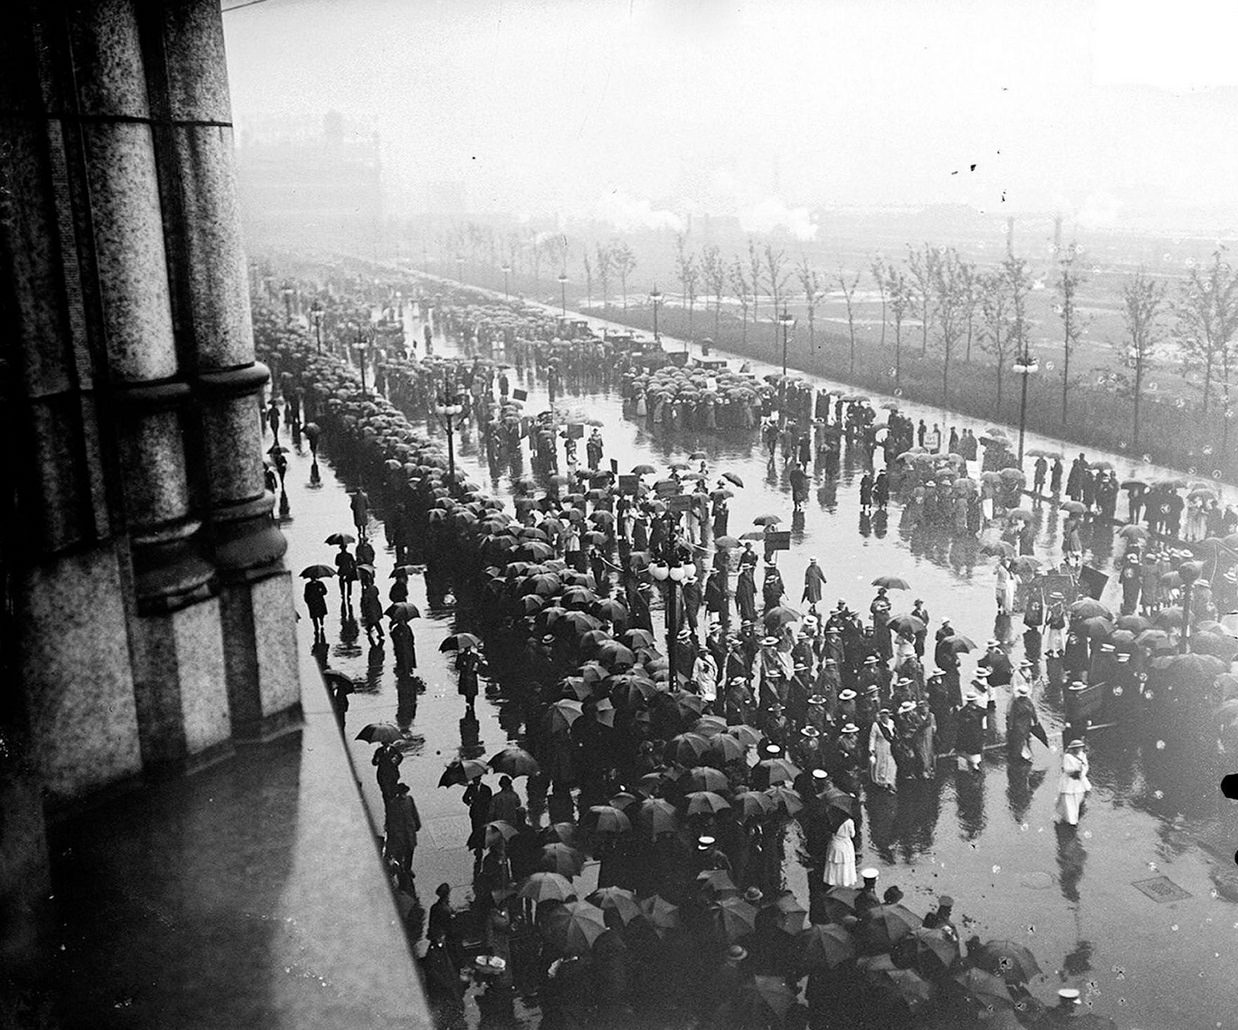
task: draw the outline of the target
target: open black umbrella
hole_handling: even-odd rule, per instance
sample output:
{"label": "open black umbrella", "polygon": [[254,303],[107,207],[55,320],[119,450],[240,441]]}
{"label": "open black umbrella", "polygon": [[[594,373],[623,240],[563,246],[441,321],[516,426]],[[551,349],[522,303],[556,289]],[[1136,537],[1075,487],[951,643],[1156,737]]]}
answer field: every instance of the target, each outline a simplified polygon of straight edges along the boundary
{"label": "open black umbrella", "polygon": [[300,578],[312,579],[333,578],[336,574],[336,569],[330,566],[323,564],[315,564],[307,567],[301,571]]}
{"label": "open black umbrella", "polygon": [[403,739],[404,735],[402,730],[392,722],[378,722],[366,725],[356,735],[355,739],[370,743],[383,744],[389,744]]}
{"label": "open black umbrella", "polygon": [[480,639],[471,633],[460,633],[446,637],[440,645],[439,650],[443,652],[455,651],[468,647],[479,649],[481,645]]}
{"label": "open black umbrella", "polygon": [[540,769],[539,763],[533,756],[523,749],[515,746],[511,746],[496,753],[487,763],[493,771],[516,777],[536,774]]}

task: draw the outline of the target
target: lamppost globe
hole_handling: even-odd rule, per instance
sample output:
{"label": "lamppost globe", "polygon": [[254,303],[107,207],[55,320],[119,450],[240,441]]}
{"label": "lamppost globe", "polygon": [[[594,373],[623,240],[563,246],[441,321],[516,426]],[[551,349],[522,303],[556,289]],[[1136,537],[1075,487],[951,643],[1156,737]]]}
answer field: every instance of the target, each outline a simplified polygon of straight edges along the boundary
{"label": "lamppost globe", "polygon": [[660,341],[660,337],[658,329],[658,307],[663,295],[655,285],[649,296],[653,307],[653,332],[655,343]]}
{"label": "lamppost globe", "polygon": [[463,414],[465,409],[461,399],[454,391],[454,386],[449,384],[447,389],[452,392],[439,394],[434,409],[447,434],[448,448],[449,478],[453,485],[455,480],[454,441],[455,420]]}

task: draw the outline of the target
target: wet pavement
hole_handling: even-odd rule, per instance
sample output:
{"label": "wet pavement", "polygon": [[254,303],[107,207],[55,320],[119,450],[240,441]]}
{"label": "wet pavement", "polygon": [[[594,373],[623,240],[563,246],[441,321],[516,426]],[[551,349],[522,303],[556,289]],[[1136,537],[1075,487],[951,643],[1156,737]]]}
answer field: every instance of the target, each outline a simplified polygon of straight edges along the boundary
{"label": "wet pavement", "polygon": [[[937,780],[867,802],[858,861],[881,869],[880,887],[899,884],[913,910],[924,912],[939,892],[953,894],[964,934],[1013,939],[1029,946],[1047,973],[1031,989],[1047,1001],[1062,982],[1081,988],[1087,1003],[1125,1028],[1238,1026],[1238,995],[1229,986],[1231,960],[1238,951],[1238,884],[1231,855],[1238,842],[1238,821],[1216,788],[1222,768],[1212,740],[1191,740],[1168,725],[1150,732],[1124,728],[1098,732],[1092,740],[1092,792],[1077,836],[1058,836],[1053,821],[1059,751],[1037,748],[1032,769],[1008,769],[1003,748],[989,751],[981,777],[956,771],[951,762],[939,762]],[[935,625],[948,615],[958,631],[980,641],[998,632],[1021,655],[1019,635],[994,621],[993,564],[970,543],[900,526],[900,508],[892,504],[887,525],[861,518],[857,493],[860,469],[846,461],[836,484],[817,476],[803,520],[792,521],[790,489],[779,467],[768,467],[755,433],[654,432],[624,416],[618,393],[576,390],[569,382],[559,406],[602,420],[606,452],[625,471],[636,463],[664,464],[702,449],[712,472],[735,471],[747,485],[731,502],[731,531],[746,532],[757,513],[777,512],[792,529],[792,550],[778,559],[793,603],[809,556],[815,556],[826,572],[825,604],[844,596],[853,607],[866,612],[877,574],[898,574],[912,585],[908,595],[895,595],[896,612],[922,597]],[[334,582],[327,627],[330,666],[367,680],[351,700],[345,732],[369,809],[380,827],[382,807],[370,762],[371,747],[351,739],[366,722],[396,717],[415,737],[402,768],[424,820],[414,869],[423,904],[442,880],[453,884],[456,903],[467,897],[473,863],[463,844],[470,828],[460,789],[435,786],[450,759],[492,754],[520,735],[520,713],[487,690],[470,721],[438,644],[454,627],[454,606],[428,607],[422,577],[414,576],[410,596],[426,617],[413,623],[424,694],[398,689],[391,652],[342,629]],[[324,440],[321,485],[311,486],[309,454],[289,453],[289,567],[332,560],[325,536],[352,527],[346,491],[354,471],[334,466]],[[459,466],[501,498],[510,498],[512,477],[528,469],[491,471],[471,430],[456,439]],[[373,506],[371,529],[384,604],[393,562],[381,520],[381,489],[366,483]],[[1060,556],[1060,517],[1055,505],[1037,504],[1037,555]],[[1122,544],[1105,530],[1093,538],[1088,563],[1109,573]],[[1055,745],[1060,743],[1061,710],[1047,703],[1039,686],[1034,697]],[[806,880],[789,843],[788,884],[807,905]],[[547,407],[544,383],[512,380],[529,391],[529,412]],[[307,671],[313,667],[310,624],[303,611],[299,627]],[[307,708],[330,710],[325,694],[307,687]],[[436,337],[435,353],[455,353],[452,342]],[[1063,446],[1029,435],[1028,446]]]}

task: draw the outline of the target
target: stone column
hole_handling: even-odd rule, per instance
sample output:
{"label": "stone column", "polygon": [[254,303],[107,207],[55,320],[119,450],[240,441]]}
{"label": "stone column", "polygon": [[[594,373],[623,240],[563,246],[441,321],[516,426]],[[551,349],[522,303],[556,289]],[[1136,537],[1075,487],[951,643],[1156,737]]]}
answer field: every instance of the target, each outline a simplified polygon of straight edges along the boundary
{"label": "stone column", "polygon": [[219,604],[214,595],[214,567],[200,555],[200,521],[192,507],[185,434],[190,388],[183,375],[173,329],[169,265],[139,22],[133,0],[106,0],[88,5],[72,19],[70,31],[99,318],[118,443],[119,475],[131,549],[136,617],[131,618],[130,643],[144,765],[148,771],[176,771],[225,749],[230,737]]}
{"label": "stone column", "polygon": [[219,574],[221,611],[227,644],[224,655],[232,732],[238,738],[261,738],[293,722],[299,714],[300,696],[291,579],[281,560],[287,543],[272,517],[273,498],[265,489],[262,461],[261,397],[269,372],[254,360],[247,265],[241,239],[221,10],[216,0],[176,0],[150,7],[152,21],[147,26],[152,103],[157,113],[156,148],[164,181],[168,245],[173,255],[176,329],[196,400],[195,450],[203,477],[211,555]]}

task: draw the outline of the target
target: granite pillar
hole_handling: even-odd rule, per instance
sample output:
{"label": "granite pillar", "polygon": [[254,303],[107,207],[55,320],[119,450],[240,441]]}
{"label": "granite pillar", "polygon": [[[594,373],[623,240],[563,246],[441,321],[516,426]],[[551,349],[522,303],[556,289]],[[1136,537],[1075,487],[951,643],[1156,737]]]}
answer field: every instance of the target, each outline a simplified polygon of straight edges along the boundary
{"label": "granite pillar", "polygon": [[295,654],[295,628],[291,620],[291,580],[281,561],[287,544],[272,517],[273,496],[266,492],[262,464],[261,394],[269,378],[267,369],[254,361],[246,260],[241,240],[221,11],[213,0],[178,0],[150,8],[154,13],[146,28],[149,49],[160,57],[151,61],[150,95],[157,117],[156,148],[163,177],[168,247],[173,254],[176,326],[182,356],[193,386],[198,420],[194,437],[203,479],[210,555],[219,574],[221,614],[225,625],[225,668],[233,734],[239,738],[261,737],[296,720],[300,699]]}

